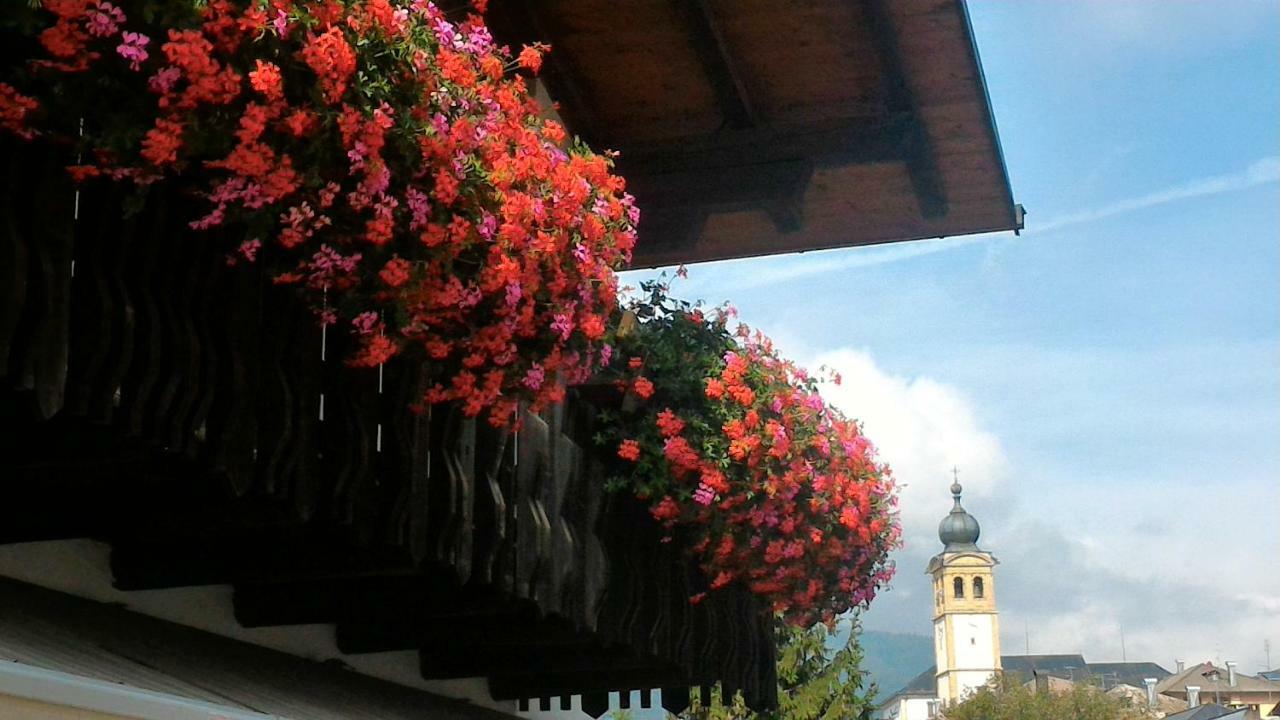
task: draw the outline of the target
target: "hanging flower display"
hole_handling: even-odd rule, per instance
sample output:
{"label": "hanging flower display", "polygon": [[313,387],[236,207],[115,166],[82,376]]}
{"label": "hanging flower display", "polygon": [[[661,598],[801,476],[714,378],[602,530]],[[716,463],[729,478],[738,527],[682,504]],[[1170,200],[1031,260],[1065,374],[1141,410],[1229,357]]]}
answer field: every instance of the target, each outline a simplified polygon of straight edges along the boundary
{"label": "hanging flower display", "polygon": [[568,139],[562,125],[541,115],[520,72],[537,72],[545,47],[525,47],[516,57],[495,44],[479,14],[454,23],[431,1],[355,0],[120,0],[43,0],[24,29],[38,35],[38,51],[0,83],[0,130],[28,139],[40,135],[79,140],[83,161],[69,169],[78,182],[103,177],[145,188],[164,178],[176,179],[208,204],[191,228],[244,231],[228,250],[230,263],[265,262],[278,283],[298,286],[310,299],[321,321],[352,333],[358,344],[348,363],[369,368],[409,350],[428,361],[434,383],[421,399],[426,403],[458,401],[467,413],[505,424],[523,399],[537,409],[562,397],[564,384],[582,381],[600,364],[606,321],[618,303],[614,271],[629,262],[639,213],[607,159]]}
{"label": "hanging flower display", "polygon": [[877,589],[893,575],[888,553],[899,544],[896,489],[888,466],[876,462],[874,449],[857,424],[826,403],[819,394],[817,380],[777,354],[769,340],[741,325],[735,334],[728,329],[730,310],[710,311],[670,298],[664,281],[650,281],[630,309],[636,321],[621,321],[612,363],[604,375],[626,398],[619,409],[601,413],[596,441],[616,455],[613,489],[632,492],[649,503],[652,516],[672,531],[686,533],[712,591],[739,582],[768,601],[790,623],[806,626],[870,602]]}

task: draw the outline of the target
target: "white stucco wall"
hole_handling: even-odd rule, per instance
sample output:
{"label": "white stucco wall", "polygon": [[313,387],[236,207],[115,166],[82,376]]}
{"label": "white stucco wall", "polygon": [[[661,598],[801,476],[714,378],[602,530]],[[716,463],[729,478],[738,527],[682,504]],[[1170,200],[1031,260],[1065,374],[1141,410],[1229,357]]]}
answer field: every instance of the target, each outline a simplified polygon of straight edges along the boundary
{"label": "white stucco wall", "polygon": [[898,698],[892,703],[881,708],[878,716],[879,720],[930,720],[929,707],[931,703],[937,701],[929,698]]}
{"label": "white stucco wall", "polygon": [[955,668],[960,669],[978,669],[989,670],[994,669],[996,662],[994,639],[993,616],[989,614],[955,614],[950,616],[955,645]]}
{"label": "white stucco wall", "polygon": [[956,674],[960,689],[960,699],[966,699],[979,689],[986,685],[992,679],[992,672],[988,671],[961,671]]}

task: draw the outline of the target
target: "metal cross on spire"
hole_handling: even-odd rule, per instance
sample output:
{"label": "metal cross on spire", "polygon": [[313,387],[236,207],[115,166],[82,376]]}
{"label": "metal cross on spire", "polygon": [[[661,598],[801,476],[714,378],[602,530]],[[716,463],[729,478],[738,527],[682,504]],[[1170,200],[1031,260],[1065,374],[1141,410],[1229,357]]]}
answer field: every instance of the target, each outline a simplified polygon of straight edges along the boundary
{"label": "metal cross on spire", "polygon": [[954,482],[958,483],[958,468],[954,465],[952,470],[953,476],[953,478]]}

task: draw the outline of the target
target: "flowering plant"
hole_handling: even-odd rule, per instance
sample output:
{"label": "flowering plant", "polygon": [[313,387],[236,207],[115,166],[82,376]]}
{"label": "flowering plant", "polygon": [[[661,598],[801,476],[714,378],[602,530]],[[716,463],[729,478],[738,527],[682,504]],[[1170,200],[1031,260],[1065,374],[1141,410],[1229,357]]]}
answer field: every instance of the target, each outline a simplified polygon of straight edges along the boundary
{"label": "flowering plant", "polygon": [[39,38],[27,62],[0,76],[0,130],[27,139],[40,135],[78,140],[84,160],[68,169],[79,183],[102,177],[145,188],[163,178],[178,178],[207,203],[207,212],[189,222],[196,230],[222,226],[244,231],[228,248],[228,262],[268,262],[276,282],[300,287],[326,325],[339,324],[358,339],[350,365],[372,367],[409,348],[428,360],[434,382],[423,402],[458,401],[470,416],[487,411],[495,424],[507,423],[521,399],[537,408],[562,398],[564,384],[586,379],[600,360],[607,320],[617,305],[616,270],[629,261],[639,214],[608,159],[567,138],[563,126],[540,115],[520,72],[537,72],[545,47],[525,47],[516,57],[495,43],[478,13],[454,23],[429,0],[42,0],[25,23]]}
{"label": "flowering plant", "polygon": [[618,460],[612,488],[629,490],[650,503],[651,515],[673,531],[685,532],[713,591],[737,581],[767,600],[788,622],[801,626],[831,621],[840,613],[869,602],[894,571],[887,555],[899,542],[896,492],[889,467],[876,461],[874,449],[857,424],[823,401],[814,378],[777,354],[769,339],[741,325],[731,333],[728,308],[711,310],[670,298],[664,279],[641,284],[642,295],[629,305],[636,322],[621,322],[614,359],[604,376],[629,396],[620,409],[601,413],[597,442],[614,450]]}

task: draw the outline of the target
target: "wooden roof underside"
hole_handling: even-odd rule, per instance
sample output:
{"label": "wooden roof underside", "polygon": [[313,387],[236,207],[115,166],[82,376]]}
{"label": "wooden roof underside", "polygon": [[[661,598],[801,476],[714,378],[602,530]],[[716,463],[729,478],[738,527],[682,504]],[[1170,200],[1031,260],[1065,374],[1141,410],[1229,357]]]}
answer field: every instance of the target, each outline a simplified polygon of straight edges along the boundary
{"label": "wooden roof underside", "polygon": [[511,43],[542,41],[553,45],[542,75],[570,129],[597,147],[620,150],[618,165],[643,209],[635,267],[740,257],[1020,228],[1021,223],[1010,190],[963,1],[957,0],[554,0],[503,0],[493,3],[492,21],[500,38]]}

